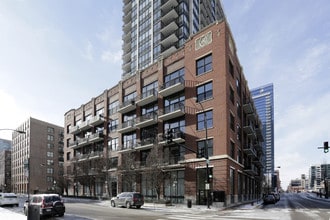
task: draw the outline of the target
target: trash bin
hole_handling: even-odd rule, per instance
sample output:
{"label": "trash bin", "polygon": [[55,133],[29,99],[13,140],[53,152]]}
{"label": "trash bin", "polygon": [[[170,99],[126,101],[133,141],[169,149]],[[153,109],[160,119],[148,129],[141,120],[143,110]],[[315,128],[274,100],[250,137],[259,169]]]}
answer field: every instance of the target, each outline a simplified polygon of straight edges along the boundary
{"label": "trash bin", "polygon": [[36,205],[29,205],[28,208],[28,213],[27,220],[39,220],[40,218],[40,207]]}
{"label": "trash bin", "polygon": [[191,199],[187,199],[187,207],[190,208],[192,207],[192,200]]}

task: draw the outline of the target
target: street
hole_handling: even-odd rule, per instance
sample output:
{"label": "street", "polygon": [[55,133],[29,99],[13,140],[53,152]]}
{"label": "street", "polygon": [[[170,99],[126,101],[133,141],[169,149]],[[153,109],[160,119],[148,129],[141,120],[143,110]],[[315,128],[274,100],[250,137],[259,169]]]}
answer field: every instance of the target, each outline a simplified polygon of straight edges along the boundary
{"label": "street", "polygon": [[[314,194],[306,193],[282,193],[280,201],[275,204],[265,205],[258,203],[253,205],[249,204],[220,210],[213,207],[210,210],[203,206],[195,206],[188,208],[184,205],[173,207],[167,207],[163,205],[153,205],[149,203],[139,209],[116,208],[110,207],[109,201],[98,202],[94,202],[87,200],[89,202],[66,202],[66,212],[64,217],[45,218],[51,220],[72,220],[76,219],[87,220],[104,220],[109,219],[116,220],[123,219],[127,220],[131,219],[158,220],[180,220],[203,219],[242,220],[247,219],[295,220],[307,220],[311,219],[324,220],[330,220],[330,199],[324,199],[317,198]],[[6,209],[23,214],[22,207],[5,207]]]}

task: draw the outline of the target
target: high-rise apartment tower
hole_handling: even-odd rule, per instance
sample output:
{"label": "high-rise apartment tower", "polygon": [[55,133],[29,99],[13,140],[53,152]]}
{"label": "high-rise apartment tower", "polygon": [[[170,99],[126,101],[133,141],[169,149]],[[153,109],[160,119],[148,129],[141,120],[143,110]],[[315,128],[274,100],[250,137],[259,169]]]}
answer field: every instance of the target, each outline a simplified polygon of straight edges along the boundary
{"label": "high-rise apartment tower", "polygon": [[263,145],[264,153],[264,173],[267,174],[272,175],[274,171],[274,111],[273,84],[268,84],[251,90],[252,97],[257,111],[260,119],[263,126],[263,130],[262,131],[264,139]]}
{"label": "high-rise apartment tower", "polygon": [[151,64],[158,60],[161,56],[165,57],[184,45],[188,38],[213,22],[222,20],[224,16],[220,0],[155,0],[123,0],[123,46],[122,69],[123,71],[122,78],[126,78],[147,67]]}

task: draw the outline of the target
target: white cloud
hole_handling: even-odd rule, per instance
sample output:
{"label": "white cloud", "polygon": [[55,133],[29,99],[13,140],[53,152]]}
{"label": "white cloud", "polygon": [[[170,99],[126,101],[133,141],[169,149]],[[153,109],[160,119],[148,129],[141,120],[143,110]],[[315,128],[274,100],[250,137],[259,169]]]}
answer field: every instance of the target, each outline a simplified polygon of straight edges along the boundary
{"label": "white cloud", "polygon": [[94,59],[93,55],[94,51],[94,48],[91,42],[89,41],[88,41],[85,46],[83,51],[82,56],[86,59],[90,61],[93,61]]}
{"label": "white cloud", "polygon": [[[1,105],[0,112],[0,119],[1,125],[0,129],[15,129],[28,118],[28,117],[22,108],[16,103],[15,98],[5,92],[1,90],[0,91],[0,101],[1,99],[0,107]],[[11,140],[11,132],[9,131],[0,131],[0,138],[7,139]],[[17,127],[12,127],[14,125]]]}
{"label": "white cloud", "polygon": [[103,61],[112,63],[116,63],[121,62],[121,53],[122,55],[121,51],[114,51],[114,52],[110,50],[106,51],[103,51],[101,55],[102,62]]}

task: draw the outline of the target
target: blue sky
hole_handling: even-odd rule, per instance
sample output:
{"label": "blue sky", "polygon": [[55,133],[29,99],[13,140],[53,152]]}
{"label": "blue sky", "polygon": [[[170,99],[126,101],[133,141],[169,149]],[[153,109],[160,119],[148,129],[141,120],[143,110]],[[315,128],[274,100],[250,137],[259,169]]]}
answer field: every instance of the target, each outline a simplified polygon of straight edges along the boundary
{"label": "blue sky", "polygon": [[[93,0],[0,0],[0,128],[16,128],[30,116],[42,120],[63,126],[65,112],[73,108],[77,108],[105,90],[117,84],[121,77],[121,53],[122,1]],[[302,173],[308,174],[308,169],[311,164],[329,163],[329,155],[316,148],[329,139],[330,117],[329,111],[330,103],[330,64],[330,3],[326,0],[240,0],[222,0],[223,6],[235,40],[238,55],[250,88],[254,88],[270,83],[274,83],[275,101],[275,166],[281,166],[280,171],[282,185],[285,189],[291,179],[299,178]],[[1,131],[0,138],[11,139],[11,132]]]}

